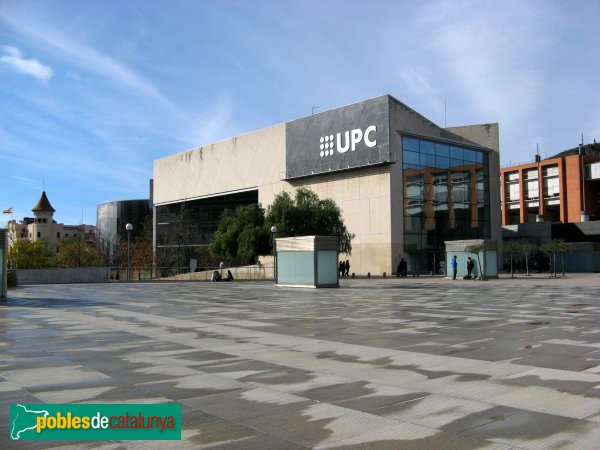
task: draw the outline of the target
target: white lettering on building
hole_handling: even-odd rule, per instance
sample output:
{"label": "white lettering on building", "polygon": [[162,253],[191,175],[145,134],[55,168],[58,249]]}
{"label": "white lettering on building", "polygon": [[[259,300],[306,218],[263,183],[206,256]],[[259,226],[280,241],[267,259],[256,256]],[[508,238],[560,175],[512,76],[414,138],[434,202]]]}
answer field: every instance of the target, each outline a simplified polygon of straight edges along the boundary
{"label": "white lettering on building", "polygon": [[345,153],[350,150],[355,152],[357,144],[363,141],[368,148],[372,148],[377,144],[375,136],[373,136],[377,129],[375,125],[370,125],[364,132],[360,129],[355,129],[343,132],[344,133],[337,133],[335,143],[333,134],[321,137],[320,140],[320,156],[323,157],[333,155],[335,150],[340,153]]}

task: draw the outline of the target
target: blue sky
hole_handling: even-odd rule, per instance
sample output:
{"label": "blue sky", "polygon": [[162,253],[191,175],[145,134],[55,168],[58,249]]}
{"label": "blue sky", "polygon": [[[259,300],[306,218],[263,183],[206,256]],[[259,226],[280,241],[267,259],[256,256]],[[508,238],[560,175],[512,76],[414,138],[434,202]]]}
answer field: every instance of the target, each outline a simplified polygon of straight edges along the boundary
{"label": "blue sky", "polygon": [[[322,111],[388,93],[443,127],[445,100],[447,126],[500,122],[502,165],[532,160],[538,142],[543,157],[577,146],[583,133],[585,142],[600,141],[600,47],[597,30],[600,19],[600,1],[462,1],[363,1],[103,0],[0,0],[0,209],[13,207],[15,220],[29,215],[44,186],[59,222],[96,224],[96,204],[106,201],[147,197],[154,159],[310,114],[313,106]],[[0,220],[2,227],[10,216],[4,214]]]}

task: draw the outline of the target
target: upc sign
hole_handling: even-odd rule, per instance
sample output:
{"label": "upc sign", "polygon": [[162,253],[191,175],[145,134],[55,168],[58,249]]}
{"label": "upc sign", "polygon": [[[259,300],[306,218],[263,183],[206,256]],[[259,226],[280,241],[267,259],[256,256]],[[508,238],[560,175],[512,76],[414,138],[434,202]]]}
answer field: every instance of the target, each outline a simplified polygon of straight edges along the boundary
{"label": "upc sign", "polygon": [[336,140],[333,134],[320,137],[320,157],[323,157],[333,155],[335,150],[339,153],[345,153],[348,151],[355,151],[357,144],[363,141],[367,148],[371,148],[377,145],[376,139],[372,135],[377,131],[377,127],[374,125],[370,125],[364,132],[360,129],[355,129],[336,134]]}

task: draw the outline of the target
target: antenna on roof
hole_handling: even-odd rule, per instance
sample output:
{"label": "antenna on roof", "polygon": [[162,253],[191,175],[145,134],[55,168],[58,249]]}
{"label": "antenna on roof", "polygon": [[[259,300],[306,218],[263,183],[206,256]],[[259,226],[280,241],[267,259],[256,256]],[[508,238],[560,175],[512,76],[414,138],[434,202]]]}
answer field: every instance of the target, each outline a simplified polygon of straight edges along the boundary
{"label": "antenna on roof", "polygon": [[539,152],[539,143],[536,143],[536,152],[535,161],[536,163],[540,163],[541,159]]}
{"label": "antenna on roof", "polygon": [[311,115],[313,115],[316,109],[320,109],[321,108],[317,106],[313,106],[311,110]]}
{"label": "antenna on roof", "polygon": [[447,126],[447,108],[446,95],[444,98],[444,128],[448,127]]}
{"label": "antenna on roof", "polygon": [[584,135],[585,134],[581,133],[581,145],[584,145]]}

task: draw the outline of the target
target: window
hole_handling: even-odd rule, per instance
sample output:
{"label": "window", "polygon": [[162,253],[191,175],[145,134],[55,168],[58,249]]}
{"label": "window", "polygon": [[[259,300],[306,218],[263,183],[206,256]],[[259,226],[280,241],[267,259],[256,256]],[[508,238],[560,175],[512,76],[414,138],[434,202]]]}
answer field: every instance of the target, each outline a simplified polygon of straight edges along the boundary
{"label": "window", "polygon": [[549,178],[545,180],[544,179],[546,197],[557,197],[560,195],[559,180],[558,178]]}
{"label": "window", "polygon": [[56,234],[58,239],[59,237],[60,239],[60,232],[58,232]]}
{"label": "window", "polygon": [[538,199],[539,197],[539,185],[538,180],[534,180],[532,181],[528,181],[526,185],[527,197],[527,199]]}
{"label": "window", "polygon": [[508,186],[508,201],[511,202],[518,202],[520,199],[520,189],[519,184],[512,184]]}
{"label": "window", "polygon": [[445,241],[463,239],[473,237],[490,238],[489,220],[490,216],[489,183],[489,160],[485,151],[410,137],[402,137],[404,176],[404,251],[443,251]]}
{"label": "window", "polygon": [[41,232],[38,231],[37,233],[37,237],[40,238],[41,236]]}
{"label": "window", "polygon": [[534,179],[538,179],[538,170],[536,169],[534,170],[530,170],[526,172],[525,173],[525,179],[530,179],[528,180]]}
{"label": "window", "polygon": [[517,172],[510,172],[505,174],[505,181],[508,182],[518,182],[519,180],[519,173]]}
{"label": "window", "polygon": [[409,164],[414,165],[419,167],[420,163],[419,153],[414,152],[410,151],[405,151],[403,154],[403,160],[404,164]]}
{"label": "window", "polygon": [[464,160],[468,162],[477,162],[477,152],[468,149],[464,149]]}
{"label": "window", "polygon": [[412,138],[404,137],[402,140],[403,151],[410,151],[419,152],[419,140]]}

